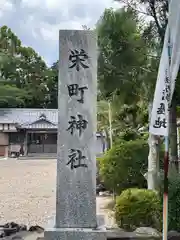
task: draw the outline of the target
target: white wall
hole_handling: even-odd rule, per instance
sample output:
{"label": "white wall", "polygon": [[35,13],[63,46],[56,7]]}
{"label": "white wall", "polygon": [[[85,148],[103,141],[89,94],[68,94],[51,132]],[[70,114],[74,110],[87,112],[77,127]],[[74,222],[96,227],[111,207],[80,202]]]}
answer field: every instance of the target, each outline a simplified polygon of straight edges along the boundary
{"label": "white wall", "polygon": [[6,131],[10,132],[8,131],[14,131],[12,132],[17,131],[15,125],[16,124],[4,124],[0,123],[0,131]]}

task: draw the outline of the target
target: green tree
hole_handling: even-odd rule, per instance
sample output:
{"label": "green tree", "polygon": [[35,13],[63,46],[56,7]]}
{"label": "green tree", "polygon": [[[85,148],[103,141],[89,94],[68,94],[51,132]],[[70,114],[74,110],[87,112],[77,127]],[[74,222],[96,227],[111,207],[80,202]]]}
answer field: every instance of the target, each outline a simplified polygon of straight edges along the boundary
{"label": "green tree", "polygon": [[[130,9],[136,13],[141,13],[145,18],[149,17],[150,21],[148,21],[146,25],[146,29],[144,33],[144,38],[148,39],[152,38],[157,42],[159,38],[159,47],[161,50],[164,42],[164,40],[165,32],[168,20],[168,7],[169,1],[167,0],[115,0],[117,1],[125,4],[128,9],[130,8]],[[170,147],[171,151],[170,152],[171,156],[172,164],[175,163],[176,170],[177,168],[178,170],[178,165],[177,142],[177,126],[176,128],[177,122],[177,115],[176,108],[179,103],[180,103],[179,86],[178,82],[179,76],[178,77],[176,84],[176,88],[173,96],[172,103],[170,111]],[[157,60],[159,63],[158,59]]]}
{"label": "green tree", "polygon": [[146,37],[155,38],[159,38],[162,47],[164,41],[165,31],[167,25],[168,19],[168,8],[169,0],[116,0],[114,1],[122,3],[128,8],[129,8],[137,14],[139,14],[144,18],[147,20],[147,17],[149,17],[147,22],[146,20]]}
{"label": "green tree", "polygon": [[[25,104],[24,99],[26,95],[24,90],[17,88],[15,82],[9,78],[10,79],[5,79],[1,71],[0,72],[0,107],[19,107],[19,106],[23,107]],[[2,70],[5,65],[6,67],[8,62],[8,64],[13,60],[11,55],[10,57],[7,53],[5,54],[4,52],[0,52],[0,65]]]}
{"label": "green tree", "polygon": [[17,82],[18,87],[21,88],[25,89],[30,97],[26,102],[27,107],[43,107],[44,103],[45,97],[48,93],[47,84],[48,75],[48,71],[47,67],[45,63],[42,59],[32,48],[26,47],[22,47],[21,50],[21,62],[19,68],[22,71],[19,71],[19,78]]}
{"label": "green tree", "polygon": [[[21,98],[23,97],[24,107],[44,107],[46,103],[46,99],[49,93],[47,86],[47,80],[51,74],[51,72],[46,65],[46,64],[42,59],[32,48],[28,47],[23,47],[20,40],[18,38],[7,26],[0,27],[0,43],[1,65],[1,77],[8,82],[3,88],[4,89],[9,88],[9,83],[13,81],[13,87],[15,91],[15,86],[18,90],[18,94],[22,92],[27,92],[23,96],[21,93]],[[16,95],[12,94],[11,98]]]}
{"label": "green tree", "polygon": [[147,109],[150,97],[152,99],[152,88],[154,87],[156,76],[157,65],[151,55],[154,50],[147,45],[147,40],[144,36],[144,30],[141,22],[136,13],[128,8],[115,11],[111,9],[105,10],[97,25],[98,39],[99,44],[98,79],[99,87],[103,98],[111,101],[112,110],[113,110],[114,119],[116,127],[113,127],[114,134],[119,132],[120,128],[137,128],[143,124],[147,124],[148,119],[147,114]]}
{"label": "green tree", "polygon": [[[158,70],[153,67],[158,66],[152,57],[156,45],[152,43],[148,45],[149,42],[144,35],[144,31],[143,24],[136,13],[132,10],[128,8],[115,11],[112,9],[107,9],[97,23],[98,41],[99,45],[98,74],[98,81],[102,100],[106,102],[110,101],[112,110],[112,121],[113,137],[114,141],[118,141],[118,139],[122,139],[122,135],[129,137],[132,136],[138,135],[138,129],[143,126],[147,125],[148,121],[148,107],[149,99],[152,98],[152,89],[155,83],[155,77]],[[101,128],[107,126],[108,118],[107,110],[99,111],[98,119],[100,122]]]}
{"label": "green tree", "polygon": [[142,83],[140,80],[140,76],[142,76],[142,67],[147,63],[146,48],[145,43],[141,37],[140,28],[138,25],[138,16],[134,12],[129,9],[123,9],[115,11],[111,9],[107,9],[99,21],[97,25],[99,48],[98,76],[100,89],[104,97],[111,98],[115,95],[121,103],[129,104],[136,103],[139,99],[139,92],[137,91]]}
{"label": "green tree", "polygon": [[47,104],[46,104],[48,108],[57,108],[58,106],[58,61],[54,63],[53,64],[49,70],[49,75],[47,81],[48,94],[47,97]]}

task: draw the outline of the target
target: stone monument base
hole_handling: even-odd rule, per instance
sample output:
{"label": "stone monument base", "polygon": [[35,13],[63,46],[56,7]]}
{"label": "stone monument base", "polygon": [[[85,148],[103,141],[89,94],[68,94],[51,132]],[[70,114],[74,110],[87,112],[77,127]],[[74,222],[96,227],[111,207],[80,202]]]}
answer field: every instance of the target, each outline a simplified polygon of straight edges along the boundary
{"label": "stone monument base", "polygon": [[96,230],[85,228],[49,228],[51,229],[47,229],[44,234],[44,239],[47,240],[106,240],[106,232],[101,230]]}

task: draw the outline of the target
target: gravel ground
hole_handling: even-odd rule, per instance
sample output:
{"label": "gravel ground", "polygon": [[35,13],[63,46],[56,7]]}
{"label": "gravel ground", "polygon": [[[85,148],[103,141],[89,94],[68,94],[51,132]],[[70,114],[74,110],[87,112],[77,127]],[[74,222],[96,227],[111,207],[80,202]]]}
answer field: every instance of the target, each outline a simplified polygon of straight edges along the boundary
{"label": "gravel ground", "polygon": [[48,218],[55,210],[55,195],[56,173],[56,161],[52,160],[21,160],[18,161],[14,160],[9,160],[5,161],[0,161],[0,224],[3,224],[8,221],[14,221],[18,223],[23,223],[29,225],[27,226],[37,224],[43,226],[47,225]]}
{"label": "gravel ground", "polygon": [[[2,160],[0,162],[0,225],[10,221],[14,221],[20,224],[21,223],[28,225],[34,225],[36,224],[41,226],[46,227],[48,222],[52,215],[55,211],[55,199],[56,177],[56,160]],[[97,214],[103,214],[103,209],[108,200],[101,197],[97,199]]]}

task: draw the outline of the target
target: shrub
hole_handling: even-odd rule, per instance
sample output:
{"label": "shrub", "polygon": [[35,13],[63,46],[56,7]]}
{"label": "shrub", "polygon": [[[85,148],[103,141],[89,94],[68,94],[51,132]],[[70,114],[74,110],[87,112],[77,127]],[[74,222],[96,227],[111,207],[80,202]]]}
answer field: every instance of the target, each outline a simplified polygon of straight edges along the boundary
{"label": "shrub", "polygon": [[128,141],[128,142],[124,141],[121,143],[117,143],[113,146],[111,150],[110,150],[99,160],[100,174],[101,179],[103,180],[106,186],[110,190],[115,190],[116,193],[121,193],[122,190],[133,187],[144,188],[147,184],[145,179],[143,175],[147,170],[148,153],[149,151],[148,144],[145,140],[139,139],[139,140]]}
{"label": "shrub", "polygon": [[138,227],[146,226],[147,227],[153,227],[159,230],[161,229],[162,224],[162,220],[161,207],[159,195],[155,192],[150,190],[142,189],[128,189],[124,191],[123,191],[119,197],[117,197],[115,208],[115,218],[118,225],[120,227],[126,230],[133,230],[137,228]]}

